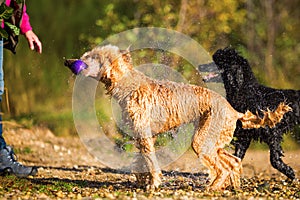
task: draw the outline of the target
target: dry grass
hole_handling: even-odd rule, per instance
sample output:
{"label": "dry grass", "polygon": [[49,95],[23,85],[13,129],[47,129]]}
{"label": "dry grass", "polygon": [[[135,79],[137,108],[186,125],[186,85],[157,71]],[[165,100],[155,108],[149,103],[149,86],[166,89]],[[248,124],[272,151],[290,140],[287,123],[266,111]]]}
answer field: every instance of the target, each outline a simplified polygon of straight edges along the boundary
{"label": "dry grass", "polygon": [[[9,199],[15,199],[19,198],[26,199],[97,199],[101,198],[112,199],[210,199],[213,197],[224,199],[248,199],[252,197],[265,199],[269,198],[300,199],[300,182],[297,180],[293,182],[285,181],[286,178],[271,167],[268,160],[269,155],[267,151],[249,151],[244,161],[244,170],[241,189],[237,190],[226,190],[223,192],[210,192],[205,190],[207,179],[206,173],[200,163],[192,153],[188,152],[182,156],[179,160],[164,169],[164,184],[156,191],[148,192],[136,186],[134,176],[104,167],[93,158],[86,150],[78,138],[74,137],[70,138],[54,136],[49,130],[41,128],[26,129],[18,128],[5,131],[5,136],[9,144],[14,146],[20,161],[25,164],[40,166],[38,175],[34,177],[30,177],[26,179],[19,179],[13,176],[5,176],[0,178],[0,198]],[[298,178],[300,175],[299,150],[285,152],[285,159],[295,170]]]}

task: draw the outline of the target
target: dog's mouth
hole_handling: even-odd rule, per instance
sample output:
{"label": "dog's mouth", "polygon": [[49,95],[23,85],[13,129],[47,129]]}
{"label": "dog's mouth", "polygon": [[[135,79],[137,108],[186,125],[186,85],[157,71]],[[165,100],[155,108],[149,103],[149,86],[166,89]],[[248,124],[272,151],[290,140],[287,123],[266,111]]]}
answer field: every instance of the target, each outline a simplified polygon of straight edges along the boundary
{"label": "dog's mouth", "polygon": [[210,82],[218,82],[216,83],[222,82],[222,78],[221,76],[222,70],[219,69],[217,65],[213,62],[206,64],[202,64],[198,66],[198,70],[206,75],[203,76],[203,81],[207,83]]}
{"label": "dog's mouth", "polygon": [[66,61],[65,59],[64,65],[68,67],[75,75],[77,75],[83,70],[88,68],[88,65],[86,63],[79,59],[67,59]]}
{"label": "dog's mouth", "polygon": [[220,74],[215,72],[211,72],[213,73],[208,73],[207,75],[203,76],[203,80],[205,83],[212,82],[220,83],[222,82],[222,78]]}

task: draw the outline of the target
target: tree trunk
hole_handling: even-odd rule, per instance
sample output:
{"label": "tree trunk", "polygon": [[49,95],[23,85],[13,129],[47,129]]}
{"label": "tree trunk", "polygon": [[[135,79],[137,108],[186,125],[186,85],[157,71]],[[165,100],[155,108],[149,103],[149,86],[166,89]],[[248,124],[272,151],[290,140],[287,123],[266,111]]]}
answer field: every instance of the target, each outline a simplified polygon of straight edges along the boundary
{"label": "tree trunk", "polygon": [[251,52],[256,52],[255,49],[256,44],[255,39],[256,36],[255,31],[255,23],[253,19],[253,15],[255,15],[255,11],[254,7],[253,2],[252,0],[248,0],[246,3],[247,9],[247,20],[248,22],[246,28],[247,35],[246,39],[247,45],[247,49]]}
{"label": "tree trunk", "polygon": [[268,75],[269,82],[274,82],[275,78],[275,71],[273,65],[274,44],[275,40],[275,27],[276,25],[274,17],[274,10],[273,6],[274,4],[274,0],[265,0],[265,7],[267,22],[267,33],[266,37],[267,41],[266,47],[265,58],[265,65],[266,71]]}

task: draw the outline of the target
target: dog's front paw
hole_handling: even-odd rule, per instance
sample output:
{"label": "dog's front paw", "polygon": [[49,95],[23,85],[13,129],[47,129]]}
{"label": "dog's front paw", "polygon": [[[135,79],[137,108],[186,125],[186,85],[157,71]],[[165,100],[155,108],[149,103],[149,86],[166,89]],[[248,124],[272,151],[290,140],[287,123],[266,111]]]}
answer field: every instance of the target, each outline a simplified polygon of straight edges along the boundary
{"label": "dog's front paw", "polygon": [[152,183],[154,184],[149,184],[146,186],[146,190],[149,191],[153,191],[157,189],[158,189],[161,184],[161,180],[160,182]]}
{"label": "dog's front paw", "polygon": [[139,187],[146,185],[144,184],[148,184],[151,182],[149,181],[150,173],[148,172],[144,172],[146,173],[135,173],[137,184]]}
{"label": "dog's front paw", "polygon": [[156,173],[158,174],[154,174],[151,178],[151,182],[150,184],[146,186],[146,190],[154,190],[158,188],[159,188],[160,184],[161,186],[162,180],[161,181],[162,174],[160,173]]}

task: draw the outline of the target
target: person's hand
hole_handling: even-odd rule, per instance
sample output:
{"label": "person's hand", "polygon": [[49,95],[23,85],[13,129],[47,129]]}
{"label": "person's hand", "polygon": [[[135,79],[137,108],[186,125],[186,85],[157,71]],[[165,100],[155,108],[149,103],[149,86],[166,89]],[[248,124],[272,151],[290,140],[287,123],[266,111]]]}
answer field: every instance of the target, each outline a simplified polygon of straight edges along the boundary
{"label": "person's hand", "polygon": [[42,44],[36,34],[31,30],[30,30],[25,33],[25,36],[28,42],[28,44],[31,50],[34,50],[38,52],[38,53],[42,53]]}

